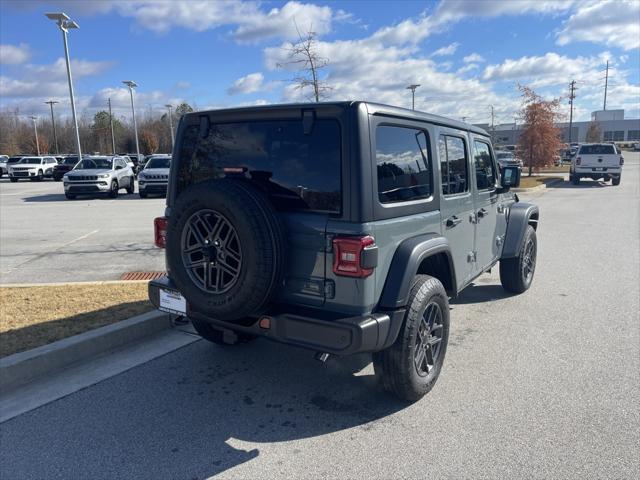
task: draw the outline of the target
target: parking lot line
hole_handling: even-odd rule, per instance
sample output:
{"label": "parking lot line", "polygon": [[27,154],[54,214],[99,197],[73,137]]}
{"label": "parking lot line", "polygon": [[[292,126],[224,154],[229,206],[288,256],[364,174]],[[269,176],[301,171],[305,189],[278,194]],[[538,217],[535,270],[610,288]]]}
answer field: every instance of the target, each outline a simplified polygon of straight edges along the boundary
{"label": "parking lot line", "polygon": [[66,243],[52,250],[47,251],[43,253],[30,258],[23,262],[5,271],[1,272],[3,275],[7,275],[14,271],[18,268],[26,264],[44,257],[49,254],[55,252],[81,240],[85,239],[92,235],[99,232],[99,229],[89,232]]}

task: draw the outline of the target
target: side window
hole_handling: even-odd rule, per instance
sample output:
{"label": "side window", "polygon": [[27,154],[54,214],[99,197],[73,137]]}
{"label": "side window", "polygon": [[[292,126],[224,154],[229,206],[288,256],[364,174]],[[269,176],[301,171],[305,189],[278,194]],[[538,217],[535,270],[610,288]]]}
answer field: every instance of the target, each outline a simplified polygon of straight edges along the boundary
{"label": "side window", "polygon": [[495,188],[496,182],[496,174],[489,146],[486,142],[474,141],[474,160],[476,176],[477,190],[486,190]]}
{"label": "side window", "polygon": [[376,128],[376,161],[379,201],[384,204],[427,198],[432,195],[431,164],[429,158],[426,133],[421,130],[410,128],[383,125]]}
{"label": "side window", "polygon": [[462,193],[469,191],[468,172],[468,161],[466,153],[465,142],[462,138],[453,136],[441,135],[439,139],[439,151],[441,171],[441,175],[442,191],[443,195],[452,195]]}

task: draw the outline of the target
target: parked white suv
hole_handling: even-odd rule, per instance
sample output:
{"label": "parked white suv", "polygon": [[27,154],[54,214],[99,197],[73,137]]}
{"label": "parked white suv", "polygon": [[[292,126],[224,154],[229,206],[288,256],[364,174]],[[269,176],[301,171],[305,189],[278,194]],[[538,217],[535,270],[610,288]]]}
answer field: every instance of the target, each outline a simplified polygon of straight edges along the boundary
{"label": "parked white suv", "polygon": [[8,168],[9,177],[11,182],[16,182],[21,178],[27,178],[33,181],[40,181],[45,177],[52,177],[53,169],[56,164],[57,166],[57,160],[51,156],[25,156],[15,163],[11,164]]}
{"label": "parked white suv", "polygon": [[153,155],[148,158],[144,168],[138,174],[138,181],[139,197],[146,198],[148,194],[161,194],[166,195],[168,183],[170,165],[171,161],[171,155]]}
{"label": "parked white suv", "polygon": [[582,144],[573,158],[570,169],[570,180],[574,185],[578,185],[581,178],[590,178],[594,180],[602,180],[606,182],[611,179],[613,185],[619,185],[621,180],[621,172],[624,160],[614,144],[603,144]]}
{"label": "parked white suv", "polygon": [[106,193],[112,198],[117,197],[119,190],[125,188],[128,194],[133,194],[135,190],[134,172],[124,158],[119,156],[90,156],[82,159],[73,170],[65,174],[63,178],[65,194],[68,199],[73,199],[80,194],[87,194]]}

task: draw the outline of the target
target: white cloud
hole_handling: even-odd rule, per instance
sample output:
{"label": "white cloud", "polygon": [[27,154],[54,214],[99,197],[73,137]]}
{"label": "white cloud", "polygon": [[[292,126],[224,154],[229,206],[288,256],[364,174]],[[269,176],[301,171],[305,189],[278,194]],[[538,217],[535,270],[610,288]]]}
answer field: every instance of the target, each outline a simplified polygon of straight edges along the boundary
{"label": "white cloud", "polygon": [[[266,14],[258,12],[241,19],[240,26],[234,31],[234,37],[240,42],[253,42],[268,38],[279,37],[293,39],[298,37],[297,26],[302,34],[310,30],[321,36],[331,31],[332,11],[330,7],[322,7],[311,4],[302,4],[291,0],[280,9],[274,8]],[[340,18],[344,19],[344,14],[340,13]]]}
{"label": "white cloud", "polygon": [[247,94],[256,92],[262,90],[263,88],[264,75],[259,72],[255,73],[251,73],[236,80],[231,87],[229,87],[227,91],[230,95],[241,94]]}
{"label": "white cloud", "polygon": [[589,2],[576,10],[563,25],[563,29],[557,34],[557,43],[562,46],[573,42],[582,41],[597,43],[618,47],[625,50],[630,50],[640,48],[640,3],[636,0],[621,0],[607,1],[600,0],[593,2]]}
{"label": "white cloud", "polygon": [[485,59],[480,54],[476,53],[471,53],[473,54],[468,55],[463,58],[463,62],[466,63],[478,63],[485,62]]}
{"label": "white cloud", "polygon": [[602,64],[602,60],[599,56],[593,57],[578,57],[572,58],[558,54],[554,52],[550,52],[542,56],[526,56],[515,59],[506,59],[502,64],[488,65],[484,70],[482,78],[488,81],[515,81],[525,83],[534,88],[567,83],[573,78],[592,78],[593,71],[598,69]]}
{"label": "white cloud", "polygon": [[551,14],[563,12],[568,10],[575,4],[575,0],[485,0],[481,1],[475,0],[443,0],[436,9],[433,15],[435,23],[442,24],[448,22],[460,20],[467,17],[493,17],[505,15],[521,15],[527,13]]}
{"label": "white cloud", "polygon": [[175,85],[176,88],[181,89],[187,89],[191,87],[191,83],[187,81],[178,81]]}
{"label": "white cloud", "polygon": [[[0,80],[0,96],[7,97],[43,97],[64,95],[68,88],[67,83],[66,65],[64,58],[58,58],[54,63],[44,65],[28,64],[24,65],[19,78],[11,78],[4,75]],[[102,73],[111,66],[111,62],[100,61],[95,62],[79,59],[71,61],[71,68],[74,79],[80,79],[84,77],[98,75]]]}
{"label": "white cloud", "polygon": [[455,54],[455,53],[460,45],[458,42],[454,42],[444,47],[438,49],[431,54],[432,58],[434,56],[449,56]]}
{"label": "white cloud", "polygon": [[475,69],[476,69],[480,66],[478,64],[474,63],[469,63],[459,69],[457,71],[458,74],[463,74]]}
{"label": "white cloud", "polygon": [[11,65],[20,64],[26,62],[30,58],[31,54],[28,44],[22,43],[18,45],[0,44],[0,64],[7,65]]}

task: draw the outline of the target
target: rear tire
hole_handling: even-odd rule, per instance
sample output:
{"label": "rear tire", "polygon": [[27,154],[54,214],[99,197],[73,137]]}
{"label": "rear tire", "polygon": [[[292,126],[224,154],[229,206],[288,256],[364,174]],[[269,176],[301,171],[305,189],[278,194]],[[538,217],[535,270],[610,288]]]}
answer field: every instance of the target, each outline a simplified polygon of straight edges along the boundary
{"label": "rear tire", "polygon": [[240,332],[234,332],[237,337],[234,341],[228,342],[224,340],[224,331],[215,328],[210,324],[208,322],[192,318],[190,320],[196,331],[201,337],[208,341],[218,345],[235,345],[247,343],[256,338],[254,335],[252,335]]}
{"label": "rear tire", "polygon": [[147,194],[140,191],[139,192],[139,197],[142,198],[147,198],[148,195]]}
{"label": "rear tire", "polygon": [[179,290],[195,310],[213,318],[224,321],[237,321],[263,312],[281,287],[284,272],[285,240],[280,222],[270,202],[263,193],[244,180],[218,179],[199,183],[191,186],[182,192],[173,206],[167,231],[166,256],[172,278]]}
{"label": "rear tire", "polygon": [[580,177],[575,174],[574,173],[571,177],[571,181],[573,185],[579,185],[580,181]]}
{"label": "rear tire", "polygon": [[612,179],[612,184],[613,186],[617,186],[620,185],[621,180],[621,176],[619,176],[617,177]]}
{"label": "rear tire", "polygon": [[419,400],[433,388],[440,374],[447,348],[449,332],[449,307],[447,294],[442,284],[438,279],[425,275],[418,275],[415,279],[409,297],[407,309],[399,335],[394,344],[385,350],[373,354],[373,363],[375,372],[382,384],[383,388],[400,398],[411,402]]}
{"label": "rear tire", "polygon": [[527,225],[520,251],[517,257],[500,260],[500,277],[501,283],[504,289],[510,292],[518,294],[522,293],[530,287],[534,276],[537,257],[537,239],[536,232],[531,225]]}

